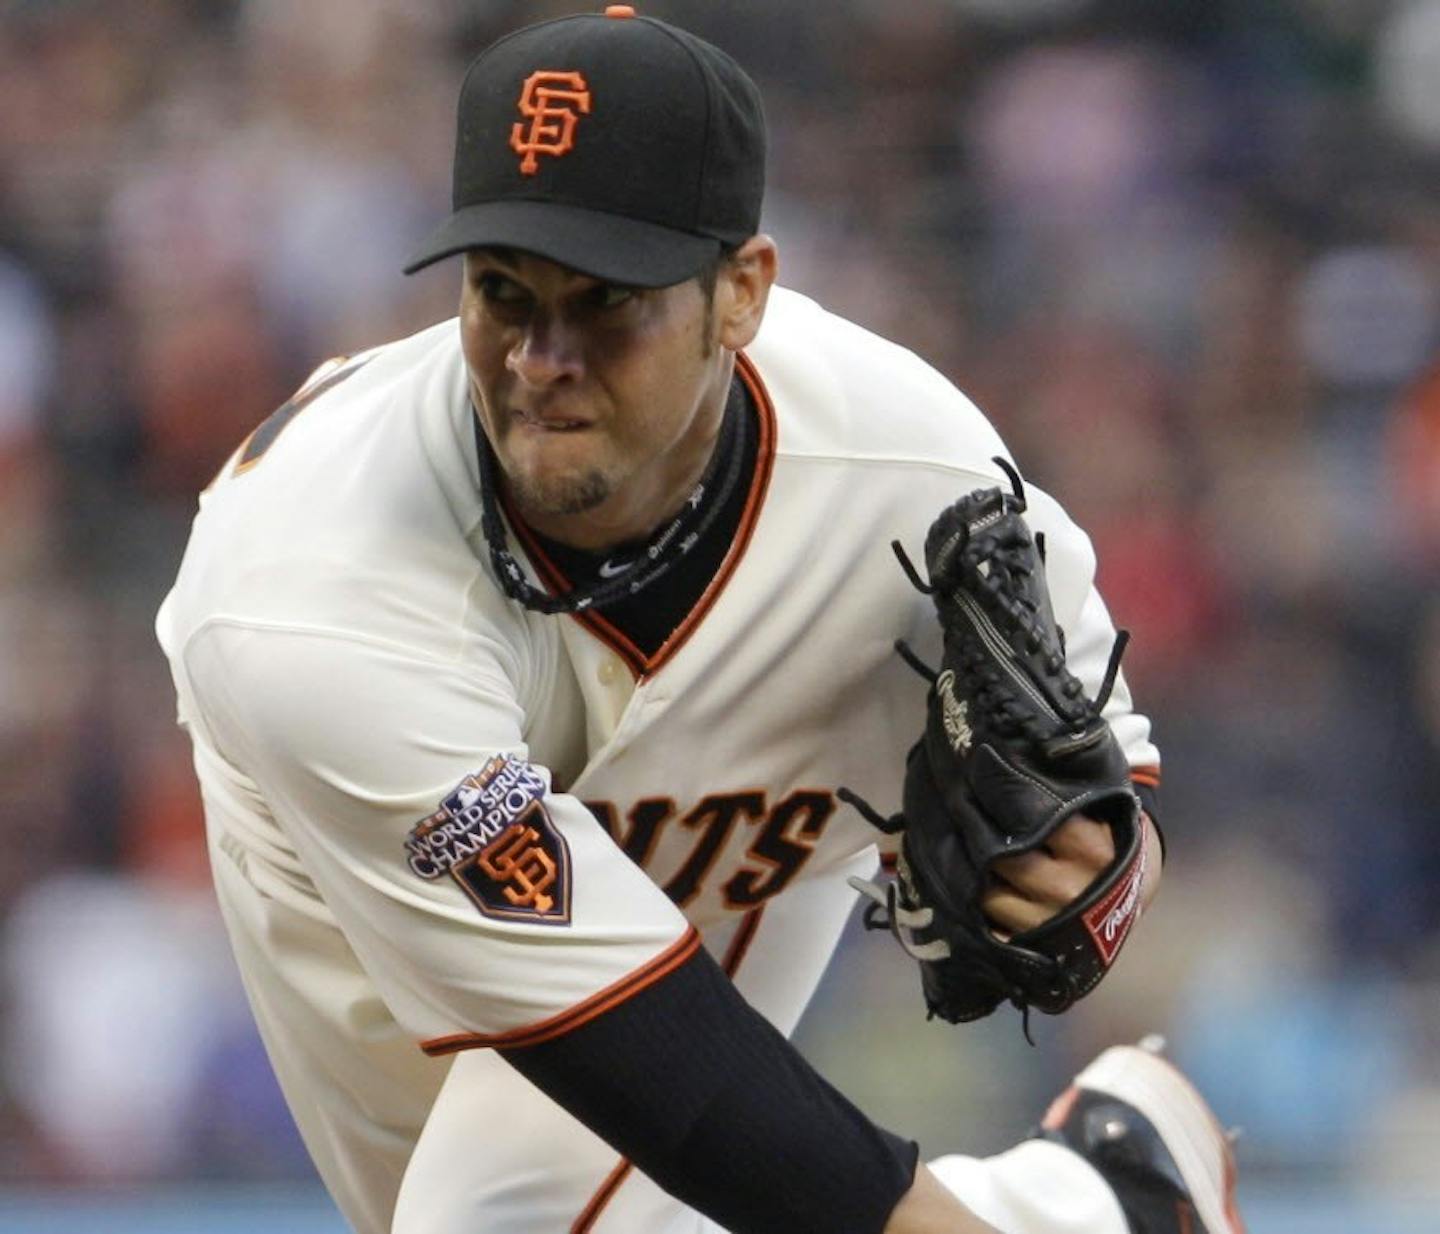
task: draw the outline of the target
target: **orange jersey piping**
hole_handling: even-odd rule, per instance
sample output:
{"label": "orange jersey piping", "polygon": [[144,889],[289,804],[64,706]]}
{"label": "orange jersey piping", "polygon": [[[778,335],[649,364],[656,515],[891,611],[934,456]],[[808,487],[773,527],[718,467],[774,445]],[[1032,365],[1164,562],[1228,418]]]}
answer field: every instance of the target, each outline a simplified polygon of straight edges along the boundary
{"label": "orange jersey piping", "polygon": [[1155,764],[1130,768],[1130,777],[1132,782],[1154,788],[1158,788],[1161,781],[1161,768]]}
{"label": "orange jersey piping", "polygon": [[465,1033],[421,1041],[421,1047],[427,1055],[440,1056],[472,1048],[517,1048],[535,1045],[571,1031],[630,998],[672,971],[693,956],[700,946],[700,936],[692,925],[682,937],[654,959],[589,998],[546,1020],[518,1029],[492,1035]]}
{"label": "orange jersey piping", "polygon": [[628,1158],[622,1157],[594,1194],[571,1227],[570,1234],[584,1234],[591,1229],[620,1186],[628,1176],[634,1165]]}

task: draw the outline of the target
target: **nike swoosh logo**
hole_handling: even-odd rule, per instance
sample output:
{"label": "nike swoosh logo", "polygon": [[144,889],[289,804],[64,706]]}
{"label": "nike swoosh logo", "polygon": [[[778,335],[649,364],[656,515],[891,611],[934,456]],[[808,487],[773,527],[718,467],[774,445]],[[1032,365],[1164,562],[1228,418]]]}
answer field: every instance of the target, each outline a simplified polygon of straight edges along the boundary
{"label": "nike swoosh logo", "polygon": [[613,578],[625,572],[630,566],[630,562],[613,563],[608,559],[600,564],[598,571],[601,577],[606,579]]}

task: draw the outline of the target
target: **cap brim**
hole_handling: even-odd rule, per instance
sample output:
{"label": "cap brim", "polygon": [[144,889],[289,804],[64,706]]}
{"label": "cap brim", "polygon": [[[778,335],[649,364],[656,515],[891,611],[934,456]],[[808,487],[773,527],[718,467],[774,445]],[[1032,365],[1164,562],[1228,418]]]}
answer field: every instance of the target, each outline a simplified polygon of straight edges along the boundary
{"label": "cap brim", "polygon": [[449,256],[479,247],[506,247],[540,256],[591,277],[641,287],[669,286],[689,279],[720,253],[721,241],[626,217],[559,203],[509,200],[469,206],[456,211],[426,240],[403,270],[407,275]]}

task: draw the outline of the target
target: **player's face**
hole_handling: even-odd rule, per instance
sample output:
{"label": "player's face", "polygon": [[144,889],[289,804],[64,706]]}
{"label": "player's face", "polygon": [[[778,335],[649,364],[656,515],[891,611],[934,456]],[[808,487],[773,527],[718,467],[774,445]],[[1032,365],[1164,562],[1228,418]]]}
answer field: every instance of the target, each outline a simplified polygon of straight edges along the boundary
{"label": "player's face", "polygon": [[578,547],[598,549],[645,535],[678,508],[703,469],[721,417],[733,358],[719,343],[720,325],[697,280],[662,289],[636,289],[599,281],[539,257],[502,250],[477,250],[466,255],[460,313],[462,337],[475,407],[505,476],[510,496],[530,524],[543,533]]}

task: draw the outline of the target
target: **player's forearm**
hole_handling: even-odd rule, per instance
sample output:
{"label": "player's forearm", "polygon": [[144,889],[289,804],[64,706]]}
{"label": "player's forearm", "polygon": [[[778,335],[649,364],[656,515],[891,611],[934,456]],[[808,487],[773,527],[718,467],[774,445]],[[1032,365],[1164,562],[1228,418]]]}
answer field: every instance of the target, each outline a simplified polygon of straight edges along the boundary
{"label": "player's forearm", "polygon": [[[916,1146],[877,1127],[811,1068],[791,1044],[751,1008],[703,949],[697,956],[622,1004],[556,1039],[503,1053],[536,1086],[617,1149],[667,1191],[736,1234],[881,1234],[914,1182]],[[914,1227],[916,1233],[977,1227],[952,1224]]]}
{"label": "player's forearm", "polygon": [[1001,1234],[994,1227],[982,1221],[962,1205],[935,1177],[922,1162],[917,1168],[914,1183],[894,1211],[884,1230],[884,1234]]}

